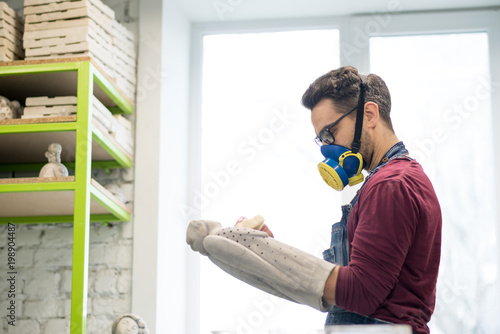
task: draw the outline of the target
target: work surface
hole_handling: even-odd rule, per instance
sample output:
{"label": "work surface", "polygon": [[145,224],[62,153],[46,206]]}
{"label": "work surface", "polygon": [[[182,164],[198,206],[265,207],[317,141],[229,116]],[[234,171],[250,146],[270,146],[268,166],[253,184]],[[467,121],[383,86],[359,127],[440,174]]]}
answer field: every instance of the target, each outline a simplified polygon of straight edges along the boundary
{"label": "work surface", "polygon": [[[253,332],[256,334],[328,334],[333,333],[338,334],[342,333],[355,334],[412,334],[411,326],[401,325],[338,325],[336,326],[329,326],[324,329],[312,330],[294,330],[290,329],[286,330],[282,330],[278,329],[261,332]],[[236,331],[225,331],[212,331],[212,334],[236,334]]]}

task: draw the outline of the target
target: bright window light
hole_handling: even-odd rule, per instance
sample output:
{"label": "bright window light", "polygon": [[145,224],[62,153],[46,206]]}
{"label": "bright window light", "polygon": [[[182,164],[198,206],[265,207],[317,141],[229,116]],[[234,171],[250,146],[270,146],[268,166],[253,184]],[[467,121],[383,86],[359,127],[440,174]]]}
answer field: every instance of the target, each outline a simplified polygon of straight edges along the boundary
{"label": "bright window light", "polygon": [[385,80],[391,92],[393,102],[392,117],[397,135],[407,144],[411,155],[420,161],[432,181],[441,204],[443,219],[442,257],[438,281],[436,310],[429,326],[432,334],[451,333],[500,333],[500,322],[498,315],[499,286],[498,281],[499,250],[497,240],[494,179],[496,175],[493,156],[493,135],[490,97],[492,90],[490,83],[487,33],[463,33],[457,34],[426,35],[372,38],[370,42],[371,72],[378,74]]}
{"label": "bright window light", "polygon": [[[300,105],[301,95],[317,77],[339,66],[339,30],[306,30],[281,32],[210,35],[204,37],[202,111],[202,218],[219,221],[224,226],[233,226],[240,216],[252,217],[261,214],[277,239],[320,257],[322,251],[329,246],[331,225],[340,219],[340,196],[329,188],[320,177],[316,165],[323,159],[319,148],[314,141],[315,134],[310,119],[310,112]],[[217,330],[233,330],[239,333],[266,333],[271,330],[292,328],[319,329],[323,327],[326,315],[311,308],[275,298],[231,277],[204,257],[201,264],[201,333],[205,334]]]}

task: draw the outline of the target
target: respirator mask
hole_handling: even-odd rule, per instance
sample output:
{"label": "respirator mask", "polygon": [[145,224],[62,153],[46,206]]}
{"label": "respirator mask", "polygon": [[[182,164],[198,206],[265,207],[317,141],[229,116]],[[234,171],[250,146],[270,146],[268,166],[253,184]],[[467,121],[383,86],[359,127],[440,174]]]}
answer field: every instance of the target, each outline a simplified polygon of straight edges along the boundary
{"label": "respirator mask", "polygon": [[367,77],[364,75],[360,75],[362,81],[360,87],[360,92],[357,107],[348,112],[340,117],[336,122],[320,132],[319,136],[319,140],[323,142],[329,142],[322,137],[330,138],[331,141],[334,142],[330,129],[342,119],[356,109],[357,109],[354,138],[351,146],[351,150],[345,147],[333,144],[325,145],[321,145],[321,152],[326,159],[318,164],[320,174],[325,182],[334,189],[340,191],[347,185],[353,186],[363,181],[364,177],[362,171],[364,165],[363,158],[359,152],[360,146],[361,134],[364,112],[365,94],[367,83]]}

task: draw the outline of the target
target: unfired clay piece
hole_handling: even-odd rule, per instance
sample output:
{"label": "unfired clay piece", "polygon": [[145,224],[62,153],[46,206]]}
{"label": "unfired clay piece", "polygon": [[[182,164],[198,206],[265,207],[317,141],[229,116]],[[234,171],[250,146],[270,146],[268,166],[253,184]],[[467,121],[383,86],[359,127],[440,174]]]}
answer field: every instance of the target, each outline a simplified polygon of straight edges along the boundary
{"label": "unfired clay piece", "polygon": [[53,143],[48,146],[48,150],[45,154],[46,158],[48,159],[48,163],[43,166],[40,172],[39,177],[59,177],[68,176],[68,171],[66,167],[61,163],[61,158],[62,146],[58,143]]}
{"label": "unfired clay piece", "polygon": [[10,119],[19,118],[20,117],[21,109],[20,103],[17,101],[11,101],[8,99],[2,96],[0,96],[0,120],[6,120]]}
{"label": "unfired clay piece", "polygon": [[126,314],[116,318],[113,322],[111,330],[112,330],[112,334],[149,334],[149,330],[148,330],[145,322],[139,317],[135,315],[131,314]]}

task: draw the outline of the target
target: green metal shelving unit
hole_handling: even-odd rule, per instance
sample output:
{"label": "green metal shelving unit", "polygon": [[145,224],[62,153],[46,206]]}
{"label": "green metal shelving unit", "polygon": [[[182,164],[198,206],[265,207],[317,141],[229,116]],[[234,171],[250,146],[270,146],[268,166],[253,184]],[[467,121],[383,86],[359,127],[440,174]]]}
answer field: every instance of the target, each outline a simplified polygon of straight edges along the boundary
{"label": "green metal shelving unit", "polygon": [[[75,134],[75,147],[74,162],[69,163],[74,171],[74,176],[58,182],[39,180],[35,182],[0,184],[0,196],[56,196],[63,195],[73,200],[72,212],[61,214],[53,214],[1,216],[3,211],[0,206],[0,223],[52,223],[73,222],[72,286],[71,301],[71,334],[86,333],[88,261],[89,245],[89,227],[91,221],[109,222],[114,221],[129,221],[131,212],[115,201],[106,190],[91,179],[91,168],[127,168],[132,166],[132,159],[108,136],[92,123],[92,98],[96,90],[107,99],[107,105],[114,111],[129,114],[133,112],[134,105],[123,96],[110,80],[94,65],[90,58],[78,58],[76,59],[62,59],[37,63],[28,61],[13,62],[0,67],[0,81],[15,80],[22,77],[27,86],[17,88],[22,90],[30,85],[30,76],[34,79],[38,76],[48,74],[58,83],[58,76],[69,73],[76,74],[76,79],[72,76],[72,80],[76,80],[77,113],[75,122],[0,125],[0,136],[16,134],[71,132]],[[34,170],[42,165],[37,163],[2,163],[0,158],[0,171],[15,171]],[[92,161],[92,146],[93,142],[110,155],[111,159],[103,161]],[[98,205],[102,212],[92,214],[90,205]]]}

